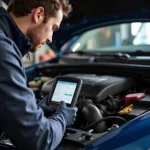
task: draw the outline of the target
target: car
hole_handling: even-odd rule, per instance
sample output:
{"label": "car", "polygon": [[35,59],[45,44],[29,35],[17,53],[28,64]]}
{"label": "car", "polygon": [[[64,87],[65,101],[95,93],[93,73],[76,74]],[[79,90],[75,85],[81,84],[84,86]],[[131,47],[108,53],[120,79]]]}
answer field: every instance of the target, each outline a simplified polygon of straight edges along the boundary
{"label": "car", "polygon": [[[78,150],[82,149],[87,150],[146,150],[150,149],[149,138],[150,140],[150,55],[150,37],[149,32],[150,28],[150,5],[146,0],[145,2],[132,0],[121,1],[117,0],[113,1],[105,1],[102,3],[97,0],[90,1],[84,0],[80,1],[74,0],[70,0],[74,7],[74,11],[70,19],[66,19],[61,26],[60,30],[54,34],[53,42],[49,45],[56,52],[56,57],[47,61],[30,66],[26,68],[26,73],[28,81],[28,85],[34,92],[38,103],[41,98],[49,94],[53,87],[55,79],[58,76],[64,77],[68,76],[82,80],[82,85],[76,105],[78,108],[78,112],[75,124],[67,128],[63,139],[60,144],[56,149],[59,150],[63,149],[68,150]],[[0,146],[0,149],[16,150],[17,148],[10,142],[8,137],[2,134]]]}

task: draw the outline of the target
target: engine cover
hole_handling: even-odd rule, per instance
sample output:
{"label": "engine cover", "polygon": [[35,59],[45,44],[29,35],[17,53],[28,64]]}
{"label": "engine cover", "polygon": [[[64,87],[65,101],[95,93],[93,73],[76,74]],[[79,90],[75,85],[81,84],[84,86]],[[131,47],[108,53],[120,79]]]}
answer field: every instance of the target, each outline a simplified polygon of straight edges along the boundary
{"label": "engine cover", "polygon": [[[96,101],[97,102],[102,101],[100,100],[104,100],[110,95],[115,95],[127,90],[135,86],[135,80],[132,78],[126,77],[110,76],[106,75],[84,74],[69,74],[66,76],[70,76],[82,79],[83,83],[80,94],[80,96],[84,96],[86,98],[90,98]],[[51,80],[49,81],[43,85],[42,90],[42,91],[44,94],[48,94],[51,89],[53,82],[53,80]]]}

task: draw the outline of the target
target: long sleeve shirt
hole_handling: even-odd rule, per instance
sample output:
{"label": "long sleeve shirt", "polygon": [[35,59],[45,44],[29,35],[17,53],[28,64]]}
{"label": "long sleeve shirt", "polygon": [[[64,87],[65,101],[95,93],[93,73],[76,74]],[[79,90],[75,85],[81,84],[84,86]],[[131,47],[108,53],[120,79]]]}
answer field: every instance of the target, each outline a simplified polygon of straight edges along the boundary
{"label": "long sleeve shirt", "polygon": [[64,114],[60,112],[55,114],[48,118],[45,117],[43,112],[41,108],[37,106],[35,96],[32,90],[27,87],[26,80],[26,76],[23,62],[22,58],[32,47],[31,43],[30,43],[28,38],[23,34],[17,26],[14,21],[6,10],[1,7],[0,10],[0,128],[10,139],[14,145],[18,148],[22,150],[52,150],[56,148],[60,142],[64,134],[66,126],[66,119]]}

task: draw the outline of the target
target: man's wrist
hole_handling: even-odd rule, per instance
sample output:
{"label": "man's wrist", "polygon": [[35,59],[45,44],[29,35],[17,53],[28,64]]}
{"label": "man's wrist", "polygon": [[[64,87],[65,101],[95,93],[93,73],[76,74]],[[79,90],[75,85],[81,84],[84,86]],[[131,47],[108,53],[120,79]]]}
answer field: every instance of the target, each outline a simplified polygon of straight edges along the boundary
{"label": "man's wrist", "polygon": [[61,116],[59,115],[63,116],[63,117],[65,120],[67,126],[67,115],[61,110],[62,111],[58,110],[54,113],[53,117],[54,116],[57,115]]}

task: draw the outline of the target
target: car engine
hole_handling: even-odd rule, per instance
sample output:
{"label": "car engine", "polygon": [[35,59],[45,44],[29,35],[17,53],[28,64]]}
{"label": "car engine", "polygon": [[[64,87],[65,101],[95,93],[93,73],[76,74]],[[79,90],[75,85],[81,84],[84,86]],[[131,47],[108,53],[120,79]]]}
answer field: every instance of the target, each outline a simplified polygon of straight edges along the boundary
{"label": "car engine", "polygon": [[[87,74],[83,73],[68,73],[63,76],[68,76],[75,77],[81,79],[83,83],[78,99],[76,106],[78,107],[78,112],[77,117],[75,123],[71,127],[67,128],[65,135],[61,144],[61,147],[65,146],[64,149],[76,149],[80,147],[85,147],[86,145],[114,129],[118,128],[122,125],[148,110],[149,109],[145,107],[139,108],[140,102],[132,100],[132,94],[137,93],[136,82],[135,78],[122,76],[108,75]],[[41,95],[48,95],[52,88],[54,77],[43,84],[41,88]],[[145,103],[147,97],[143,98],[145,96],[140,92],[143,103]],[[73,142],[73,148],[71,144],[66,147],[65,142],[69,142]],[[134,108],[132,107],[134,102]],[[127,99],[128,101],[130,103],[127,103]]]}
{"label": "car engine", "polygon": [[[107,116],[117,115],[117,114],[121,107],[123,103],[123,96],[129,93],[130,92],[129,90],[133,89],[135,85],[135,81],[133,78],[125,77],[114,76],[102,75],[103,76],[92,74],[68,74],[65,76],[70,76],[75,77],[80,79],[84,82],[83,83],[79,97],[76,106],[77,106],[79,111],[78,112],[77,118],[75,123],[73,126],[73,128],[84,130],[90,130],[90,124],[94,133],[100,133],[104,132],[114,124],[115,124],[119,125],[125,121],[124,119],[117,119],[117,117],[110,119],[112,121],[102,121],[99,123],[96,123],[100,120]],[[42,88],[41,91],[44,95],[47,95],[51,89],[53,84],[53,79],[45,83]],[[97,125],[91,125],[94,123]]]}

